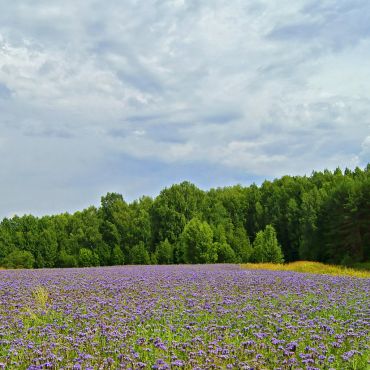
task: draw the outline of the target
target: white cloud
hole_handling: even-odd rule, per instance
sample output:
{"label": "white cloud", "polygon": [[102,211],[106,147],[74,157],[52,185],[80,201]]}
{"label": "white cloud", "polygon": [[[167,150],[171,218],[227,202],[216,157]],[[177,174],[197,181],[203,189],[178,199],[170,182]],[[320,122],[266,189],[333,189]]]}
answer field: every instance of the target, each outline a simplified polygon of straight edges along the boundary
{"label": "white cloud", "polygon": [[[6,2],[0,0],[0,133],[0,165],[4,179],[0,191],[10,199],[0,210],[4,215],[26,207],[41,212],[70,209],[82,191],[86,197],[80,205],[87,205],[92,194],[118,187],[120,168],[135,172],[131,162],[140,167],[141,174],[126,174],[125,182],[149,184],[146,192],[151,192],[150,183],[167,185],[180,177],[170,177],[174,166],[207,166],[211,170],[217,167],[220,181],[229,184],[235,173],[247,183],[249,179],[278,176],[287,173],[309,173],[314,169],[364,165],[369,158],[368,145],[370,113],[368,93],[370,82],[370,34],[366,17],[370,10],[370,4],[364,0],[349,1],[252,1],[153,1],[98,2],[89,0],[82,3],[68,0],[61,4],[51,1],[28,1]],[[98,174],[114,158],[123,158],[114,178],[104,179]],[[153,161],[169,171],[161,175],[149,168]],[[39,199],[44,196],[46,202],[40,207],[28,198]],[[196,182],[200,175],[195,169],[189,179]],[[48,206],[56,196],[61,201],[54,206]],[[90,185],[84,180],[89,176],[94,178]],[[18,193],[27,191],[31,195],[20,197]]]}

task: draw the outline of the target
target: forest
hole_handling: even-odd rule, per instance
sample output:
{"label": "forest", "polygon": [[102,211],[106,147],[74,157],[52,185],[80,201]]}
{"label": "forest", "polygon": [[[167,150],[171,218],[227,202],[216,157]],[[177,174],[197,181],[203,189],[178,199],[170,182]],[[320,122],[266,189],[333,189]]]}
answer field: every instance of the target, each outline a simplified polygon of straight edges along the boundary
{"label": "forest", "polygon": [[314,172],[309,176],[286,176],[257,185],[244,186],[238,185],[205,191],[186,181],[164,189],[154,199],[146,195],[128,204],[121,194],[109,193],[102,197],[100,207],[92,206],[81,211],[40,217],[29,215],[4,218],[0,224],[0,266],[11,268],[38,268],[103,266],[127,264],[232,263],[255,262],[288,262],[298,260],[308,260],[347,265],[370,260],[370,163],[364,168]]}

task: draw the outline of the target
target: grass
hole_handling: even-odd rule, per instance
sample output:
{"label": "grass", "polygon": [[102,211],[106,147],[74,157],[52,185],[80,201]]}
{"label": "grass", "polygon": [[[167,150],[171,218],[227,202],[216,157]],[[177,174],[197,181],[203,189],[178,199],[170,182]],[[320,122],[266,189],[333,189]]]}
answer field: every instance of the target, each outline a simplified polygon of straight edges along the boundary
{"label": "grass", "polygon": [[326,274],[338,276],[345,276],[361,278],[370,278],[370,271],[363,270],[359,270],[352,268],[334,265],[330,265],[317,262],[307,261],[298,261],[285,264],[261,263],[251,264],[253,263],[243,264],[242,267],[250,269],[259,269],[281,271],[292,271],[304,273],[322,274]]}
{"label": "grass", "polygon": [[357,270],[362,270],[369,271],[370,273],[370,261],[367,262],[357,263],[356,263],[351,266],[353,268]]}

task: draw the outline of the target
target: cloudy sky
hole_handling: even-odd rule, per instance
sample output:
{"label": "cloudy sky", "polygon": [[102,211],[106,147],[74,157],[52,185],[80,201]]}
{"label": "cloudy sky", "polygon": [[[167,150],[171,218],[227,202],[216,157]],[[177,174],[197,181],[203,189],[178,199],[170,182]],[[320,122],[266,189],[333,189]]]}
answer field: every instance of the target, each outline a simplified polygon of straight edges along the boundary
{"label": "cloudy sky", "polygon": [[203,188],[257,182],[287,174],[310,174],[313,169],[364,166],[370,158],[370,2],[366,0],[197,0],[110,0],[104,1],[0,0],[0,217],[26,213],[38,215],[76,210],[99,202],[100,196],[109,191],[121,192],[128,201],[145,194],[155,196],[163,187],[188,179]]}

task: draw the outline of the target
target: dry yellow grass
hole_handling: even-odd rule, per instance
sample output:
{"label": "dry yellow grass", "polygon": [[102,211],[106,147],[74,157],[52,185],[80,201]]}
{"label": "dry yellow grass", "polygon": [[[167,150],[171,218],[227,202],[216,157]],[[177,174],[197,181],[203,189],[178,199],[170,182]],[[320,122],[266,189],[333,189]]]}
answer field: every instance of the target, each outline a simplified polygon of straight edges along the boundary
{"label": "dry yellow grass", "polygon": [[284,264],[262,263],[258,263],[254,264],[250,263],[241,265],[242,267],[250,269],[262,269],[271,270],[292,271],[305,273],[322,274],[328,274],[338,276],[346,276],[362,278],[370,278],[370,271],[362,271],[340,266],[323,264],[323,263],[307,261],[297,261],[290,263]]}

